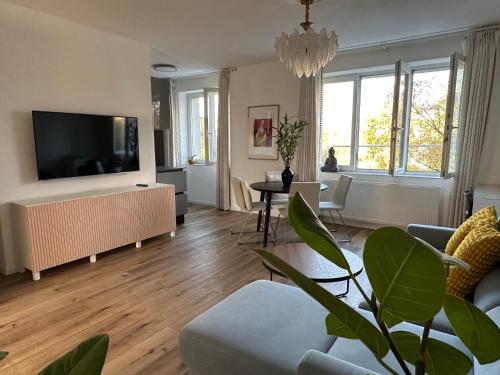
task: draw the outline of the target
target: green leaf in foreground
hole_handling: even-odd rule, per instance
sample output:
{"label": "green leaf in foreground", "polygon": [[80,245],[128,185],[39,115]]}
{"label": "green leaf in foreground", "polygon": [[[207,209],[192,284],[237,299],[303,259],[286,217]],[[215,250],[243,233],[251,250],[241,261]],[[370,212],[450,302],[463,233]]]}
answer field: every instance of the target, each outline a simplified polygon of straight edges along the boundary
{"label": "green leaf in foreground", "polygon": [[[334,296],[329,292],[305,276],[287,263],[268,251],[256,249],[256,252],[263,258],[279,270],[323,306],[337,318],[327,318],[327,324],[331,323],[336,324],[340,322],[346,327],[339,327],[337,331],[357,338],[379,359],[383,358],[387,353],[389,349],[388,341],[374,325],[352,308]],[[329,331],[336,330],[330,326]]]}
{"label": "green leaf in foreground", "polygon": [[9,353],[4,351],[0,351],[0,361],[4,359]]}
{"label": "green leaf in foreground", "polygon": [[474,355],[478,360],[480,364],[490,363],[500,359],[500,329],[484,312],[472,304],[454,295],[447,294],[444,303],[444,310],[456,334],[464,344]]}
{"label": "green leaf in foreground", "polygon": [[109,341],[108,335],[97,335],[83,342],[60,358],[48,366],[39,373],[39,375],[99,375],[104,365],[105,359],[107,352]]}
{"label": "green leaf in foreground", "polygon": [[384,311],[389,312],[393,317],[413,322],[427,321],[435,316],[441,308],[444,300],[446,285],[446,278],[445,269],[439,257],[414,237],[399,228],[386,227],[375,230],[367,239],[363,256],[365,269],[374,293],[379,301],[379,314],[383,315]]}
{"label": "green leaf in foreground", "polygon": [[288,217],[291,224],[294,229],[304,242],[321,255],[339,267],[345,269],[350,269],[349,265],[342,252],[331,233],[323,224],[299,192],[289,199],[288,212]]}
{"label": "green leaf in foreground", "polygon": [[[454,347],[443,342],[428,337],[425,351],[426,373],[430,375],[467,375],[472,365],[472,361],[463,353]],[[415,366],[417,356],[420,346],[420,337],[410,332],[397,331],[390,334],[390,335],[404,360]]]}

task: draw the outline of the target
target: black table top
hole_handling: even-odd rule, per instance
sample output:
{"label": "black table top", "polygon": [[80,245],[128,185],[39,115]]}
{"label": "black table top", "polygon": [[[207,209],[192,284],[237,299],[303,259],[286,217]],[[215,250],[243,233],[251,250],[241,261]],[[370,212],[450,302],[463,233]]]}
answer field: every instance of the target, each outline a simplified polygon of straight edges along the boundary
{"label": "black table top", "polygon": [[[282,182],[278,181],[263,181],[261,182],[257,182],[250,184],[250,187],[255,190],[264,192],[281,193],[289,193],[290,187],[288,187],[284,186]],[[322,191],[327,189],[329,187],[325,184],[321,183],[320,188]]]}

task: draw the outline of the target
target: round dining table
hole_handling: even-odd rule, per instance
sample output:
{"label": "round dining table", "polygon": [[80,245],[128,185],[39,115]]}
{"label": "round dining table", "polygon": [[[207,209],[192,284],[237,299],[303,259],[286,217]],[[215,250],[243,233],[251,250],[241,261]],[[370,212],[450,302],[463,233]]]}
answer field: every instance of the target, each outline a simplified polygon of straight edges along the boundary
{"label": "round dining table", "polygon": [[[286,186],[280,181],[263,181],[261,182],[256,182],[249,185],[253,190],[260,191],[260,201],[265,201],[266,205],[265,212],[264,226],[263,247],[267,247],[269,227],[272,195],[275,194],[289,194],[290,186]],[[257,231],[261,231],[262,215],[262,211],[259,211],[257,223]],[[325,184],[321,183],[320,186],[321,191],[325,190],[329,187]]]}

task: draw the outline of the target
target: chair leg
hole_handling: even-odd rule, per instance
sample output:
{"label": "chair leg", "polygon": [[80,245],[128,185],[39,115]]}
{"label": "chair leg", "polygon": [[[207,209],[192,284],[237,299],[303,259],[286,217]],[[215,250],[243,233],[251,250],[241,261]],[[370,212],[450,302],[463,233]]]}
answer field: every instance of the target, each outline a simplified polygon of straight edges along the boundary
{"label": "chair leg", "polygon": [[237,241],[238,245],[241,245],[242,243],[240,241],[245,228],[247,224],[248,220],[251,215],[250,211],[247,215],[244,223],[241,230]]}
{"label": "chair leg", "polygon": [[331,211],[331,209],[328,210],[328,211],[332,221],[333,226],[333,230],[330,231],[332,232],[336,232],[337,230],[337,226]]}
{"label": "chair leg", "polygon": [[235,234],[239,233],[238,231],[234,232],[233,230],[236,225],[240,222],[241,216],[243,212],[243,210],[240,210],[240,211],[235,221],[232,225],[230,231],[231,234]]}
{"label": "chair leg", "polygon": [[336,241],[339,243],[344,243],[351,242],[352,237],[351,236],[350,232],[346,225],[343,217],[341,213],[341,211],[337,210],[337,212],[341,220],[342,224],[345,229],[347,233],[348,239],[346,240],[342,240]]}

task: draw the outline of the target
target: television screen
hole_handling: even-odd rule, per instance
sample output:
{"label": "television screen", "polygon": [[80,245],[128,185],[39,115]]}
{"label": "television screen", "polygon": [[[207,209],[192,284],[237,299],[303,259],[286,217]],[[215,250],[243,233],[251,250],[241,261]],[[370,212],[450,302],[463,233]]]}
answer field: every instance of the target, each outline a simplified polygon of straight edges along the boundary
{"label": "television screen", "polygon": [[34,111],[32,112],[38,174],[39,180],[84,176],[135,171],[139,170],[139,157],[138,124],[137,118],[133,117],[110,116],[52,112]]}

